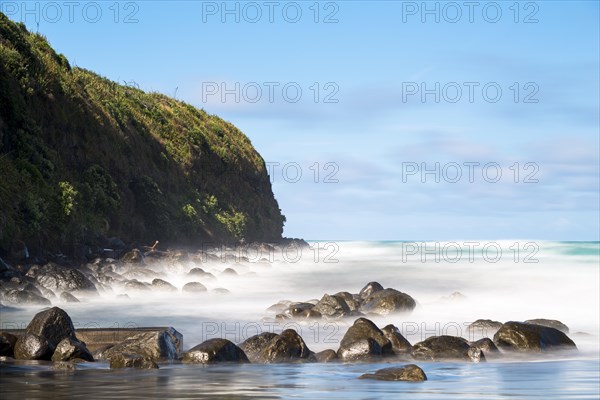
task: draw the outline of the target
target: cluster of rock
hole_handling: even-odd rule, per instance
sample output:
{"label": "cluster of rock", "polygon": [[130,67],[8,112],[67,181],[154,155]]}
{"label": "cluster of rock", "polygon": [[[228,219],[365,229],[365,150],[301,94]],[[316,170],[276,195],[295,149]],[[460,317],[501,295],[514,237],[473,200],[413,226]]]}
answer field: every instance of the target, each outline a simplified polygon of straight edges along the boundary
{"label": "cluster of rock", "polygon": [[[75,363],[102,360],[108,361],[111,368],[158,368],[158,363],[178,361],[191,364],[236,363],[280,363],[335,362],[418,361],[454,361],[483,362],[487,357],[498,356],[504,351],[529,352],[544,352],[567,349],[576,349],[575,343],[562,331],[549,325],[569,329],[557,320],[534,320],[545,324],[510,321],[500,325],[492,340],[486,337],[472,343],[461,337],[444,335],[430,337],[413,345],[404,337],[396,326],[390,324],[381,329],[370,320],[362,317],[355,320],[343,337],[337,350],[329,349],[316,353],[311,351],[303,339],[295,330],[287,329],[280,333],[264,332],[251,337],[237,345],[227,339],[217,338],[206,340],[181,355],[182,336],[172,328],[133,333],[121,342],[98,348],[92,353],[83,341],[78,339],[72,321],[65,311],[57,307],[53,307],[36,314],[25,330],[17,336],[7,332],[0,332],[0,356],[29,360],[52,360],[58,368],[74,369]],[[387,368],[359,376],[363,379],[411,381],[423,381],[427,379],[424,370],[413,364],[403,366]],[[479,320],[474,325],[490,325],[489,321]]]}
{"label": "cluster of rock", "polygon": [[266,311],[276,313],[275,318],[279,320],[292,319],[321,318],[336,318],[371,315],[385,315],[402,312],[407,313],[412,311],[416,306],[416,301],[409,295],[392,288],[384,289],[382,285],[377,282],[370,282],[361,289],[359,293],[339,292],[332,295],[326,294],[319,300],[310,300],[302,302],[295,302],[284,300],[271,306]]}
{"label": "cluster of rock", "polygon": [[[212,254],[201,251],[191,255],[182,251],[160,252],[155,250],[143,252],[137,248],[123,254],[120,259],[106,258],[99,258],[78,267],[51,262],[36,264],[19,264],[13,267],[0,259],[0,300],[1,304],[48,305],[55,303],[67,303],[78,302],[83,299],[96,296],[100,293],[111,293],[120,292],[124,296],[137,294],[150,291],[168,293],[180,292],[190,294],[209,292],[207,286],[218,283],[218,277],[196,265],[216,265],[217,260],[222,265],[220,258]],[[165,273],[175,273],[180,275],[186,283],[179,289],[165,279]],[[227,268],[219,273],[225,276],[234,276],[238,274],[233,268]],[[217,287],[209,291],[218,294],[230,293],[226,288]]]}

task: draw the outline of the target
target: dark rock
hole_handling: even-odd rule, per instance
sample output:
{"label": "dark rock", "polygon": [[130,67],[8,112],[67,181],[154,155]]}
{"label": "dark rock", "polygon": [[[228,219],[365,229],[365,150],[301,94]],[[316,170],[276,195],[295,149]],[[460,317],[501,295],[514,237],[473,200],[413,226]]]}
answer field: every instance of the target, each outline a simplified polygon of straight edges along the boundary
{"label": "dark rock", "polygon": [[199,278],[211,280],[216,280],[216,278],[212,273],[206,272],[201,268],[193,268],[188,272],[187,276],[191,278]]}
{"label": "dark rock", "polygon": [[287,329],[269,341],[261,353],[260,362],[271,363],[275,363],[299,361],[308,359],[312,353],[302,338],[298,334],[297,332],[291,329]]}
{"label": "dark rock", "polygon": [[3,299],[5,301],[14,304],[19,304],[42,305],[51,305],[51,301],[31,291],[14,289],[10,290],[4,294]]}
{"label": "dark rock", "polygon": [[183,339],[180,333],[171,328],[161,331],[157,331],[136,333],[120,343],[107,349],[95,353],[96,359],[112,359],[114,356],[122,354],[136,354],[156,361],[173,360],[178,357],[178,346]]}
{"label": "dark rock", "polygon": [[296,316],[295,318],[317,319],[318,319],[322,318],[322,314],[314,309],[309,309],[304,311]]}
{"label": "dark rock", "polygon": [[158,369],[158,366],[151,358],[142,356],[137,354],[131,354],[121,353],[117,354],[110,358],[110,368],[113,369],[129,368],[148,369]]}
{"label": "dark rock", "polygon": [[392,346],[393,352],[397,355],[406,354],[410,354],[412,351],[412,346],[408,340],[402,335],[397,327],[391,324],[390,324],[385,327],[381,329],[385,336],[390,342]]}
{"label": "dark rock", "polygon": [[303,302],[299,303],[294,303],[289,306],[288,310],[288,314],[293,317],[300,316],[307,311],[312,309],[316,306],[314,304],[306,302]]}
{"label": "dark rock", "polygon": [[164,280],[156,278],[152,282],[152,288],[160,291],[171,292],[177,292],[178,290],[177,288],[168,282]]}
{"label": "dark rock", "polygon": [[364,300],[370,296],[374,293],[385,289],[377,282],[370,282],[362,288],[358,294],[361,299]]}
{"label": "dark rock", "polygon": [[249,338],[239,345],[239,346],[244,352],[252,363],[258,363],[262,362],[262,352],[270,341],[278,336],[277,334],[269,332],[264,332],[257,335],[253,336]]}
{"label": "dark rock", "polygon": [[569,331],[569,330],[568,326],[561,322],[562,321],[547,319],[532,319],[530,320],[526,320],[525,323],[540,325],[548,327],[554,328],[568,335]]}
{"label": "dark rock", "polygon": [[421,368],[413,364],[411,364],[401,367],[391,367],[378,370],[373,374],[364,374],[359,377],[359,379],[369,379],[389,381],[402,381],[419,382],[426,381],[427,379],[426,375]]}
{"label": "dark rock", "polygon": [[18,338],[14,348],[14,355],[16,359],[35,360],[50,360],[52,353],[52,349],[47,339],[30,333],[25,333]]}
{"label": "dark rock", "polygon": [[142,252],[138,249],[134,249],[123,255],[122,259],[121,257],[121,262],[129,264],[143,264],[144,262],[144,256]]}
{"label": "dark rock", "polygon": [[478,319],[472,323],[467,327],[468,333],[472,336],[482,336],[486,337],[493,336],[502,325],[502,323],[498,321],[495,321],[487,319]]}
{"label": "dark rock", "polygon": [[291,304],[293,304],[293,302],[288,300],[282,300],[277,303],[272,305],[266,309],[267,312],[271,312],[277,314],[282,313],[288,309]]}
{"label": "dark rock", "polygon": [[471,343],[471,346],[479,348],[485,354],[489,357],[491,355],[495,354],[499,354],[499,350],[492,340],[486,337],[487,338],[483,338]]}
{"label": "dark rock", "polygon": [[0,332],[0,356],[14,357],[14,351],[15,345],[18,339],[17,336],[11,334],[6,332]]}
{"label": "dark rock", "polygon": [[443,335],[431,337],[421,342],[417,343],[413,346],[412,356],[416,359],[433,361],[460,360],[476,362],[485,361],[485,357],[480,349],[476,347],[472,347],[469,342],[462,338],[453,336]]}
{"label": "dark rock", "polygon": [[128,290],[142,292],[151,290],[149,286],[146,283],[140,282],[136,280],[130,280],[125,284],[125,288]]}
{"label": "dark rock", "polygon": [[62,292],[62,293],[60,296],[60,300],[67,303],[79,303],[80,301],[78,298],[73,295],[67,292]]}
{"label": "dark rock", "polygon": [[318,303],[314,306],[313,310],[318,312],[322,315],[328,317],[342,317],[350,314],[351,310],[345,301],[341,296],[332,296],[325,294]]}
{"label": "dark rock", "polygon": [[57,307],[53,307],[36,314],[26,328],[27,333],[39,336],[47,340],[52,350],[64,339],[69,338],[76,339],[74,326],[70,317],[65,311]]}
{"label": "dark rock", "polygon": [[360,306],[359,297],[348,292],[339,292],[333,295],[333,296],[341,298],[344,300],[350,310],[351,313],[354,313],[359,310]]}
{"label": "dark rock", "polygon": [[51,368],[55,370],[68,371],[75,371],[76,369],[76,364],[73,362],[58,361],[53,363],[51,367]]}
{"label": "dark rock", "polygon": [[222,273],[222,275],[238,276],[238,272],[231,268],[226,268]]}
{"label": "dark rock", "polygon": [[63,267],[53,263],[48,263],[41,267],[37,268],[31,268],[26,275],[35,278],[38,284],[48,289],[56,291],[83,292],[89,294],[96,294],[97,290],[94,284],[79,270],[71,268]]}
{"label": "dark rock", "polygon": [[327,349],[327,350],[322,351],[315,354],[315,356],[317,360],[317,362],[324,363],[333,362],[338,360],[337,352],[331,349]]}
{"label": "dark rock", "polygon": [[348,330],[340,342],[340,347],[337,354],[339,358],[345,361],[354,361],[369,360],[374,357],[393,354],[392,344],[381,330],[371,321],[365,318],[358,318]]}
{"label": "dark rock", "polygon": [[394,289],[383,289],[376,292],[365,298],[360,309],[362,312],[369,313],[373,313],[382,315],[386,315],[397,312],[410,312],[415,308],[416,304],[415,300],[407,294],[398,291]]}
{"label": "dark rock", "polygon": [[194,293],[205,292],[208,290],[207,289],[202,283],[198,282],[188,282],[183,286],[182,291],[182,292],[189,293]]}
{"label": "dark rock", "polygon": [[494,342],[500,349],[513,350],[527,352],[536,352],[566,349],[576,349],[575,343],[564,333],[557,329],[540,325],[511,321],[506,323],[498,330],[494,336]]}
{"label": "dark rock", "polygon": [[81,359],[87,361],[95,361],[92,355],[89,351],[84,343],[76,339],[70,338],[65,338],[57,345],[55,350],[52,356],[52,361],[69,361],[75,359]]}
{"label": "dark rock", "polygon": [[250,362],[243,350],[227,339],[214,338],[216,339],[210,339],[194,347],[184,354],[182,361],[188,363],[198,363],[202,364],[222,362],[230,362],[245,363]]}

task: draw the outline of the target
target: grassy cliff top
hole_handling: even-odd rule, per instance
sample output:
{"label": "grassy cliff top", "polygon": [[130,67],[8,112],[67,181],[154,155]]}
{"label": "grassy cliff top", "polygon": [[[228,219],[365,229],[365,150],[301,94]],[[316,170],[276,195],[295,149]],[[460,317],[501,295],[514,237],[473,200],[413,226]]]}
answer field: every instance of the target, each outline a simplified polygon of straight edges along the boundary
{"label": "grassy cliff top", "polygon": [[246,136],[230,123],[185,103],[158,93],[148,93],[133,87],[120,85],[85,69],[72,67],[64,56],[55,52],[43,36],[28,32],[23,24],[14,23],[0,12],[0,176],[0,252],[7,252],[15,241],[23,241],[30,247],[58,246],[67,250],[85,244],[91,244],[109,236],[118,236],[130,241],[152,241],[156,239],[189,244],[205,242],[231,242],[241,240],[277,240],[281,235],[284,219],[274,198],[263,160]]}

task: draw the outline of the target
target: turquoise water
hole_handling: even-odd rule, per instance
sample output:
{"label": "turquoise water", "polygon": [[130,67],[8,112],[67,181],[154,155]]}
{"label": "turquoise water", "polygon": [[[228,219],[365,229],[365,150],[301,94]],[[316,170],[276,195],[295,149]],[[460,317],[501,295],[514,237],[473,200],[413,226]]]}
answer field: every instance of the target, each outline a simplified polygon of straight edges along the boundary
{"label": "turquoise water", "polygon": [[[365,283],[374,280],[412,295],[419,304],[412,314],[372,318],[377,325],[395,324],[413,344],[431,335],[448,334],[467,336],[465,327],[477,318],[487,318],[500,321],[548,318],[561,320],[570,327],[570,336],[580,349],[577,353],[561,359],[493,360],[486,363],[419,363],[430,379],[424,383],[384,382],[357,380],[358,375],[391,365],[387,364],[322,364],[185,366],[178,364],[162,365],[159,371],[110,371],[106,363],[84,364],[76,372],[50,371],[45,366],[3,364],[0,369],[0,388],[3,398],[129,398],[133,397],[186,398],[303,398],[510,399],[600,399],[599,335],[600,303],[600,244],[596,242],[544,242],[507,240],[493,243],[481,241],[476,245],[459,242],[463,256],[457,260],[454,243],[370,242],[320,242],[294,262],[278,254],[272,263],[237,263],[221,262],[200,265],[216,276],[217,280],[204,282],[209,288],[224,287],[231,291],[231,295],[134,294],[128,302],[116,297],[125,289],[115,286],[80,304],[57,304],[69,313],[77,327],[173,326],[183,334],[186,349],[212,337],[225,337],[237,343],[261,331],[293,328],[299,332],[312,350],[335,349],[353,319],[279,323],[265,310],[280,299],[303,301],[342,291],[358,292]],[[35,306],[2,312],[0,320],[3,329],[24,327],[38,310]],[[186,282],[185,274],[196,264],[154,266],[157,275],[180,287]],[[480,248],[501,249],[501,257],[475,250],[468,258],[467,247]],[[239,276],[219,275],[227,266],[237,269]],[[458,291],[462,296],[451,296]]]}

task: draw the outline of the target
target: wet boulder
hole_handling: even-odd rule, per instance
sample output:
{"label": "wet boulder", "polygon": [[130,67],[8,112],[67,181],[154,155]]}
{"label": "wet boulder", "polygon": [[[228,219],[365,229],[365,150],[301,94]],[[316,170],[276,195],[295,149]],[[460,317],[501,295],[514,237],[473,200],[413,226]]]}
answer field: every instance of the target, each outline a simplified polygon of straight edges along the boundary
{"label": "wet boulder", "polygon": [[126,290],[136,292],[146,292],[151,290],[149,286],[145,283],[137,281],[138,280],[133,279],[133,280],[128,281],[124,286]]}
{"label": "wet boulder", "polygon": [[479,348],[471,346],[468,341],[462,338],[453,336],[443,335],[428,338],[422,342],[416,343],[413,347],[412,356],[417,360],[438,361],[457,360],[477,362],[486,360],[483,353]]}
{"label": "wet boulder", "polygon": [[127,264],[143,264],[144,262],[144,256],[142,252],[138,249],[134,249],[124,254],[121,258],[121,262]]}
{"label": "wet boulder", "polygon": [[252,363],[258,363],[262,362],[262,353],[264,349],[270,341],[279,335],[274,333],[268,332],[263,332],[249,338],[239,345],[239,346],[244,352]]}
{"label": "wet boulder", "polygon": [[261,353],[259,358],[259,362],[270,363],[295,362],[308,360],[312,353],[304,341],[296,331],[291,329],[287,329],[269,341]]}
{"label": "wet boulder", "polygon": [[187,293],[197,293],[206,292],[207,290],[206,286],[199,282],[188,282],[183,286],[182,291],[182,292]]}
{"label": "wet boulder", "polygon": [[161,331],[152,331],[136,333],[127,338],[122,342],[101,351],[95,353],[96,359],[111,359],[117,355],[122,354],[135,354],[156,361],[165,361],[177,359],[183,338],[181,334],[171,327]]}
{"label": "wet boulder", "polygon": [[94,284],[84,273],[77,269],[64,267],[53,263],[49,263],[37,268],[32,268],[28,271],[27,275],[34,278],[38,284],[48,289],[55,291],[65,291],[89,294],[96,294],[97,290]]}
{"label": "wet boulder", "polygon": [[16,359],[33,360],[49,360],[52,355],[52,349],[48,341],[44,337],[29,333],[25,333],[18,338],[14,348],[14,356]]}
{"label": "wet boulder", "polygon": [[248,363],[249,361],[243,350],[227,339],[215,338],[214,339],[210,339],[194,347],[183,355],[183,362],[188,363],[196,363],[203,364],[225,362]]}
{"label": "wet boulder", "polygon": [[494,336],[494,342],[500,349],[527,352],[537,352],[559,350],[572,350],[576,349],[575,343],[563,332],[555,328],[539,325],[519,322],[509,321],[498,330]]}
{"label": "wet boulder", "polygon": [[187,276],[191,278],[200,278],[204,279],[215,280],[216,278],[212,273],[206,272],[201,268],[196,267],[192,269],[188,272]]}
{"label": "wet boulder", "polygon": [[562,321],[547,319],[532,319],[530,320],[526,320],[525,323],[540,325],[548,327],[554,328],[568,335],[569,331],[569,330],[568,326],[561,322]]}
{"label": "wet boulder", "polygon": [[26,290],[13,289],[6,292],[2,297],[4,301],[10,303],[14,304],[37,305],[51,305],[50,300],[34,292]]}
{"label": "wet boulder", "polygon": [[479,349],[488,357],[491,355],[499,355],[500,353],[498,348],[491,339],[490,339],[486,337],[478,340],[474,342],[471,342],[471,346]]}
{"label": "wet boulder", "polygon": [[396,290],[388,288],[381,290],[375,292],[365,298],[361,306],[360,311],[367,313],[372,313],[382,315],[386,315],[398,312],[410,312],[415,308],[416,304],[415,300],[409,295]]}
{"label": "wet boulder", "polygon": [[286,314],[292,317],[301,316],[315,307],[315,304],[310,303],[306,302],[301,302],[297,303],[293,303],[288,307],[287,312],[283,313]]}
{"label": "wet boulder", "polygon": [[378,291],[384,290],[384,289],[380,283],[376,282],[370,282],[364,286],[360,291],[358,295],[360,299],[364,300],[370,296],[374,293]]}
{"label": "wet boulder", "polygon": [[334,362],[338,360],[337,352],[334,350],[330,349],[326,349],[326,350],[316,353],[315,356],[317,362],[322,363]]}
{"label": "wet boulder", "polygon": [[392,344],[382,331],[371,321],[365,318],[358,318],[348,330],[342,339],[337,353],[339,358],[344,361],[363,361],[384,355],[393,355]]}
{"label": "wet boulder", "polygon": [[26,328],[26,333],[36,335],[47,340],[52,350],[64,339],[69,338],[76,339],[74,326],[70,317],[65,311],[57,307],[53,307],[36,314]]}
{"label": "wet boulder", "polygon": [[397,327],[391,324],[390,324],[385,327],[381,329],[385,336],[391,343],[393,352],[397,355],[408,354],[412,353],[412,346],[408,340],[402,335]]}
{"label": "wet boulder", "polygon": [[470,324],[467,328],[470,337],[474,336],[478,336],[489,337],[494,335],[502,325],[501,322],[488,319],[478,319]]}
{"label": "wet boulder", "polygon": [[159,368],[155,361],[150,358],[140,355],[134,354],[121,353],[111,357],[109,365],[111,369],[133,368],[144,369],[157,369]]}
{"label": "wet boulder", "polygon": [[14,350],[18,337],[14,335],[7,332],[0,332],[0,356],[14,357]]}
{"label": "wet boulder", "polygon": [[168,282],[164,280],[157,278],[152,281],[152,289],[165,292],[177,292],[178,290],[177,288]]}
{"label": "wet boulder", "polygon": [[67,292],[62,292],[59,298],[62,301],[66,303],[79,303],[80,301],[78,298],[71,294]]}
{"label": "wet boulder", "polygon": [[325,294],[318,303],[314,306],[313,310],[319,313],[323,316],[335,318],[344,316],[349,315],[351,311],[345,300],[340,296],[331,295]]}
{"label": "wet boulder", "polygon": [[348,292],[339,292],[333,295],[333,296],[341,298],[345,301],[347,305],[350,310],[351,314],[356,314],[358,311],[360,307],[360,298],[358,295],[354,295]]}
{"label": "wet boulder", "polygon": [[359,379],[368,379],[390,381],[398,381],[421,382],[427,380],[427,376],[421,368],[414,364],[410,364],[402,367],[393,367],[381,369],[372,374],[364,374],[359,377]]}
{"label": "wet boulder", "polygon": [[68,361],[72,360],[79,359],[87,361],[95,361],[92,355],[89,351],[84,343],[78,340],[69,337],[64,339],[57,345],[55,350],[52,356],[52,361]]}

